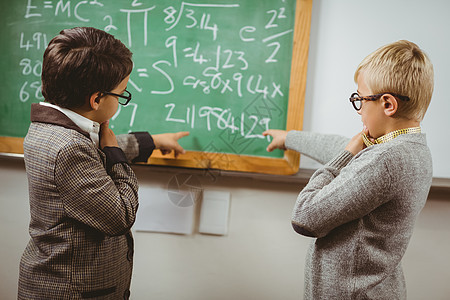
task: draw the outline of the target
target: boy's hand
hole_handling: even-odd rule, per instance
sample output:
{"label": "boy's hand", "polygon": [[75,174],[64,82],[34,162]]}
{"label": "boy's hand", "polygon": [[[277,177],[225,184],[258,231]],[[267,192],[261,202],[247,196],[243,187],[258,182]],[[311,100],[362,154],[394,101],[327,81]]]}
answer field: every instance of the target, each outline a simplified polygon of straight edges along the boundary
{"label": "boy's hand", "polygon": [[345,150],[349,151],[350,152],[354,155],[358,154],[359,152],[365,148],[366,148],[366,144],[365,146],[362,136],[362,133],[365,133],[369,138],[369,139],[373,140],[374,139],[369,136],[368,130],[365,126],[364,129],[353,137],[345,148]]}
{"label": "boy's hand", "polygon": [[109,127],[109,121],[106,121],[100,125],[99,140],[100,148],[102,149],[105,147],[118,147],[118,145],[116,137],[114,133]]}
{"label": "boy's hand", "polygon": [[286,150],[285,143],[286,137],[288,132],[284,130],[279,130],[271,129],[273,130],[268,130],[263,132],[263,136],[265,136],[270,135],[273,139],[266,149],[268,152],[272,152],[273,150],[278,149]]}
{"label": "boy's hand", "polygon": [[163,155],[171,153],[172,149],[173,150],[176,158],[180,153],[184,155],[185,151],[179,144],[178,141],[181,138],[189,135],[189,132],[178,132],[176,133],[169,133],[152,135],[153,141],[154,139],[155,148],[160,150]]}

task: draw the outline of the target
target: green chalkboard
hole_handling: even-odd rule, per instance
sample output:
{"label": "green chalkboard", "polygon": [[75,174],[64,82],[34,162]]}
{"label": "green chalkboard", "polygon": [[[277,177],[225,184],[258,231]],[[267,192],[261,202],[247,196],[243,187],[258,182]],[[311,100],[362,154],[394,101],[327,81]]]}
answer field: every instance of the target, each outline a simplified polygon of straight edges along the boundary
{"label": "green chalkboard", "polygon": [[[127,87],[134,97],[128,106],[120,108],[109,124],[116,134],[134,131],[148,131],[153,134],[165,132],[191,131],[190,137],[181,140],[182,146],[191,151],[222,153],[262,157],[283,158],[283,151],[265,152],[269,140],[260,133],[269,128],[286,129],[290,91],[290,85],[297,0],[266,0],[176,1],[172,0],[132,1],[17,0],[0,3],[1,40],[0,81],[2,94],[0,104],[0,137],[23,137],[28,133],[30,104],[44,100],[40,91],[40,75],[42,67],[42,56],[48,42],[63,29],[79,26],[91,26],[107,31],[123,42],[133,53],[134,67]],[[309,22],[307,28],[309,36]]]}

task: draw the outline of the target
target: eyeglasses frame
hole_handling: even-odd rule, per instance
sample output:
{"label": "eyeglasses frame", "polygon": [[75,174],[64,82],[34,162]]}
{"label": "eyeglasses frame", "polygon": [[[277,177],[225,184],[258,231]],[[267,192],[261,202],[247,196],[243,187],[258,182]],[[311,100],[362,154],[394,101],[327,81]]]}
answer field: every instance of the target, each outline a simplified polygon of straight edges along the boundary
{"label": "eyeglasses frame", "polygon": [[353,106],[356,111],[359,111],[362,107],[362,103],[361,101],[361,106],[358,108],[355,103],[357,101],[367,100],[368,101],[375,101],[379,99],[382,95],[389,94],[404,101],[410,101],[410,98],[407,96],[405,96],[394,93],[387,92],[378,94],[365,96],[360,96],[356,91],[354,94],[353,92],[349,99]]}
{"label": "eyeglasses frame", "polygon": [[123,103],[119,99],[118,103],[124,106],[125,106],[130,102],[132,98],[132,94],[127,90],[125,90],[124,92],[128,93],[128,96],[124,96],[123,94],[118,94],[110,92],[101,92],[102,95],[99,97],[103,97],[105,95],[109,95],[114,96],[125,99],[127,100]]}

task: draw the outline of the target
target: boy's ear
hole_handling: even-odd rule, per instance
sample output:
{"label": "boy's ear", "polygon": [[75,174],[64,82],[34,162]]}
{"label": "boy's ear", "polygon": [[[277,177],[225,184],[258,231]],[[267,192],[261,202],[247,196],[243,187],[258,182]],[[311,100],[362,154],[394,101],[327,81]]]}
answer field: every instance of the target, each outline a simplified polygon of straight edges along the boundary
{"label": "boy's ear", "polygon": [[382,103],[385,115],[391,117],[396,113],[398,108],[398,104],[397,99],[393,96],[389,94],[384,94],[382,97]]}
{"label": "boy's ear", "polygon": [[89,103],[92,109],[94,110],[98,110],[100,102],[101,97],[101,93],[100,92],[96,92],[91,95],[89,99]]}

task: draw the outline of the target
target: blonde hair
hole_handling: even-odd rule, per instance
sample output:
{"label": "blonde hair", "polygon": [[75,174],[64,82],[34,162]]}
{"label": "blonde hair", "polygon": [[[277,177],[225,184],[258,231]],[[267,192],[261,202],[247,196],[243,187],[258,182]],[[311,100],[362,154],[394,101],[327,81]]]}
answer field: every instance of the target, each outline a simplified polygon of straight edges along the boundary
{"label": "blonde hair", "polygon": [[393,93],[409,97],[409,101],[398,100],[398,109],[394,117],[413,119],[419,121],[423,119],[432,97],[434,82],[434,73],[432,64],[427,55],[414,43],[405,40],[401,40],[381,47],[369,55],[361,62],[356,71],[354,77],[356,83],[359,75],[364,72],[364,82],[370,89],[373,94],[386,93]]}

